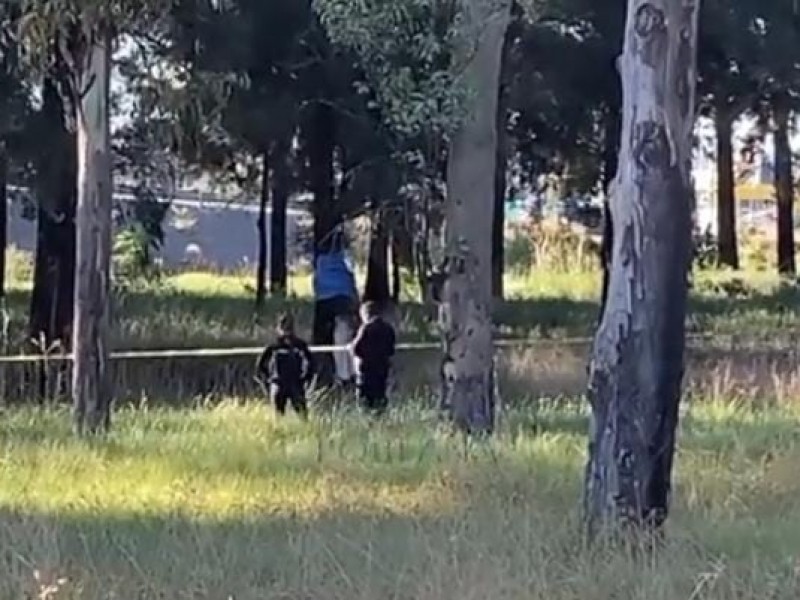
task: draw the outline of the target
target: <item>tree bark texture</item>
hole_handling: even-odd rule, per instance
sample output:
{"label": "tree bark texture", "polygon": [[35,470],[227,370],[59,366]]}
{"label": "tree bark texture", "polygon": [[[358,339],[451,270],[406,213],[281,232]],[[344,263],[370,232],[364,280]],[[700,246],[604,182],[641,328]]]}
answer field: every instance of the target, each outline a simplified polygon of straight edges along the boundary
{"label": "tree bark texture", "polygon": [[624,48],[620,67],[623,85],[623,122],[619,167],[611,199],[614,240],[607,304],[594,341],[588,394],[592,410],[589,450],[585,484],[585,506],[590,531],[623,525],[658,529],[668,513],[676,429],[684,365],[685,323],[691,247],[692,200],[691,167],[698,5],[694,0],[629,0]]}
{"label": "tree bark texture", "polygon": [[257,224],[258,242],[258,259],[256,271],[256,296],[255,300],[256,308],[259,312],[263,308],[266,300],[267,290],[268,252],[269,239],[267,229],[267,217],[270,194],[270,161],[269,150],[264,150],[262,156],[262,164],[263,172]]}
{"label": "tree bark texture", "polygon": [[386,305],[390,299],[389,263],[388,258],[389,241],[383,211],[378,210],[372,217],[366,279],[364,289],[363,300],[375,302],[382,306]]}
{"label": "tree bark texture", "polygon": [[287,263],[287,211],[291,185],[290,176],[290,152],[289,143],[277,142],[273,148],[272,166],[273,170],[272,187],[272,204],[270,234],[270,292],[277,296],[285,296],[287,289],[288,270]]}
{"label": "tree bark texture", "polygon": [[739,269],[739,264],[736,223],[736,211],[733,150],[732,137],[734,116],[730,110],[724,107],[717,107],[715,117],[715,125],[717,141],[717,220],[719,261],[720,265],[729,267],[733,269]]}
{"label": "tree bark texture", "polygon": [[461,57],[466,59],[465,77],[469,90],[469,100],[463,123],[452,139],[447,172],[445,279],[440,307],[440,318],[444,344],[443,377],[445,404],[457,426],[468,433],[485,434],[493,432],[495,418],[493,347],[491,313],[492,293],[492,244],[497,148],[497,113],[503,43],[511,15],[511,0],[472,0],[461,4]]}
{"label": "tree bark texture", "polygon": [[29,336],[37,352],[51,351],[58,345],[65,351],[70,350],[72,334],[76,251],[75,212],[77,190],[76,186],[77,172],[76,139],[68,130],[65,118],[65,105],[53,81],[46,79],[43,88],[43,101],[40,117],[49,136],[49,142],[43,149],[37,160],[38,179],[36,188],[37,202],[37,234],[32,291],[29,316]]}
{"label": "tree bark texture", "polygon": [[793,212],[794,208],[794,191],[792,167],[792,155],[789,140],[790,118],[790,108],[789,99],[780,94],[773,102],[773,107],[775,124],[774,141],[775,149],[775,182],[777,202],[777,230],[778,270],[781,275],[792,276],[796,275],[796,267]]}
{"label": "tree bark texture", "polygon": [[112,392],[108,368],[110,311],[110,262],[112,235],[112,185],[109,122],[110,36],[103,26],[91,32],[84,55],[80,57],[77,76],[77,98],[78,195],[77,212],[77,266],[75,298],[73,388],[74,426],[78,434],[95,434],[109,429]]}

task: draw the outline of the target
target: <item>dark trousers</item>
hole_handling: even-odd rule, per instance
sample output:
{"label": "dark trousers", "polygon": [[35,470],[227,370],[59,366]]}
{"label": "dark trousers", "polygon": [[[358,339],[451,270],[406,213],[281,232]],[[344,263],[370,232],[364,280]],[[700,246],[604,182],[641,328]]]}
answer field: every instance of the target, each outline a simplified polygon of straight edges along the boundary
{"label": "dark trousers", "polygon": [[307,416],[307,405],[304,391],[301,389],[285,388],[280,386],[272,385],[270,388],[270,395],[272,400],[279,415],[285,415],[287,407],[290,403],[296,413],[303,417]]}
{"label": "dark trousers", "polygon": [[385,411],[388,405],[387,392],[387,387],[389,370],[388,367],[362,369],[358,379],[358,388],[359,400],[363,408],[370,411],[379,413]]}

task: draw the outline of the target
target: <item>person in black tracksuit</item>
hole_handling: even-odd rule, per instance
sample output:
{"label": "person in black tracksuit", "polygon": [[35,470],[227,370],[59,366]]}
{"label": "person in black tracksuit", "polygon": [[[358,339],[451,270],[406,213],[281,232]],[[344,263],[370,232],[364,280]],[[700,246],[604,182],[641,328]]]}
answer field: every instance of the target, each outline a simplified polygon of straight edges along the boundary
{"label": "person in black tracksuit", "polygon": [[294,323],[291,315],[283,315],[279,321],[278,328],[278,338],[274,343],[266,347],[258,361],[256,377],[266,389],[279,415],[284,415],[289,402],[297,414],[303,417],[307,416],[305,388],[310,381],[314,372],[312,355],[307,344],[294,333]]}
{"label": "person in black tracksuit", "polygon": [[362,325],[357,334],[352,344],[352,350],[357,360],[357,375],[359,399],[365,409],[379,413],[385,411],[387,404],[387,384],[392,358],[395,352],[396,336],[393,327],[382,318],[377,304],[370,302],[365,302],[361,308]]}

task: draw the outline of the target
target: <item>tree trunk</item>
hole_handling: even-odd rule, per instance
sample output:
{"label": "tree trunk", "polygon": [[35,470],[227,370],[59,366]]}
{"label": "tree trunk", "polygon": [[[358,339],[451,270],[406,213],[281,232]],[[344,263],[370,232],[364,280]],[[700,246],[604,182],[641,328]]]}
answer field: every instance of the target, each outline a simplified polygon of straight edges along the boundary
{"label": "tree trunk", "polygon": [[500,83],[498,93],[497,117],[496,128],[497,133],[496,156],[494,184],[494,202],[492,238],[492,296],[497,301],[504,300],[505,234],[505,211],[507,191],[508,145],[508,134],[507,130],[508,114],[508,91],[510,84],[511,70],[509,65],[510,55],[514,40],[511,34],[512,27],[507,26],[502,50]]}
{"label": "tree trunk", "polygon": [[719,261],[720,265],[729,267],[733,269],[739,269],[739,263],[737,243],[733,148],[732,141],[733,116],[730,110],[724,107],[717,107],[715,117],[715,124],[717,140],[717,199],[718,203],[717,212],[717,218]]}
{"label": "tree trunk", "polygon": [[390,299],[389,267],[388,258],[388,239],[383,212],[379,210],[372,218],[367,269],[363,300],[375,302],[382,306],[386,305]]}
{"label": "tree trunk", "polygon": [[778,270],[781,275],[792,276],[796,275],[796,264],[794,246],[794,231],[793,214],[794,190],[792,168],[792,155],[789,140],[790,112],[789,99],[780,95],[775,100],[773,105],[775,124],[774,140],[775,162],[775,182],[777,202],[778,250]]}
{"label": "tree trunk", "polygon": [[258,239],[258,260],[256,274],[256,295],[255,302],[257,311],[261,311],[265,303],[267,292],[268,249],[267,214],[270,192],[270,169],[269,150],[264,150],[263,155],[263,171],[261,191],[259,207],[259,213],[257,221]]}
{"label": "tree trunk", "polygon": [[391,263],[392,271],[391,298],[396,307],[399,303],[402,290],[401,252],[401,242],[396,233],[393,233],[391,237]]}
{"label": "tree trunk", "polygon": [[613,189],[613,183],[618,169],[621,121],[620,106],[614,105],[607,108],[605,120],[605,127],[603,181],[603,187],[605,195],[603,203],[603,226],[600,255],[602,270],[602,281],[600,311],[599,318],[602,319],[607,300],[611,268],[613,241],[613,225],[611,217],[610,199]]}
{"label": "tree trunk", "polygon": [[[335,121],[332,108],[326,104],[319,104],[315,108],[307,130],[308,158],[310,173],[310,190],[313,196],[313,238],[315,263],[318,256],[335,250],[339,236],[334,233],[340,223],[334,203],[334,175]],[[334,341],[335,317],[325,306],[325,301],[315,298],[312,334],[313,343],[317,345],[332,345]],[[318,380],[323,386],[333,381],[334,369],[333,355],[325,354],[317,360]]]}
{"label": "tree trunk", "polygon": [[471,100],[464,121],[452,140],[447,173],[445,280],[440,315],[444,346],[443,374],[445,387],[445,402],[457,426],[468,433],[487,434],[493,431],[495,417],[493,351],[491,312],[492,288],[492,220],[497,151],[497,112],[503,42],[511,14],[511,0],[475,0],[462,4],[462,38],[459,50],[467,60],[465,76],[470,89]]}
{"label": "tree trunk", "polygon": [[337,239],[335,231],[341,223],[335,203],[334,161],[335,139],[335,121],[332,108],[324,103],[315,108],[308,139],[309,149],[310,189],[313,196],[314,242],[315,256],[333,250]]}
{"label": "tree trunk", "polygon": [[288,270],[287,265],[287,213],[290,190],[290,154],[289,143],[279,142],[273,148],[273,158],[272,205],[270,235],[270,290],[273,295],[280,296],[285,296],[287,289]]}
{"label": "tree trunk", "polygon": [[0,303],[2,303],[2,310],[5,311],[6,286],[6,261],[8,230],[8,198],[7,193],[9,161],[4,142],[0,139]]}
{"label": "tree trunk", "polygon": [[47,352],[59,345],[64,352],[71,349],[75,271],[75,217],[77,165],[75,136],[67,130],[64,113],[65,107],[54,82],[48,78],[44,83],[41,116],[50,137],[37,161],[37,235],[32,292],[30,301],[29,328],[30,338],[37,351]]}
{"label": "tree trunk", "polygon": [[684,363],[685,327],[691,247],[692,200],[691,167],[696,57],[698,3],[672,0],[629,0],[624,49],[620,64],[624,94],[620,163],[611,201],[611,214],[615,234],[607,305],[594,341],[588,394],[592,409],[588,462],[585,483],[585,508],[591,533],[624,525],[657,530],[667,516],[671,485],[671,475]]}
{"label": "tree trunk", "polygon": [[77,117],[78,178],[77,229],[77,269],[75,302],[73,388],[74,426],[78,434],[95,434],[109,429],[112,392],[108,369],[109,353],[111,224],[112,210],[112,183],[109,124],[110,36],[103,27],[96,29],[97,38],[89,42],[83,64],[76,75],[79,97]]}

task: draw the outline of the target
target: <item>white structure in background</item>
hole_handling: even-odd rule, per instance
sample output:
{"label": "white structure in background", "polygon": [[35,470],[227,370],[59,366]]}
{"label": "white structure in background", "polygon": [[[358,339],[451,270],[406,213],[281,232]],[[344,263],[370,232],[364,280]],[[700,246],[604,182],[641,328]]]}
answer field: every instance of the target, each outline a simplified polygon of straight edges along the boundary
{"label": "white structure in background", "polygon": [[[170,202],[170,209],[164,221],[165,241],[157,259],[166,267],[175,268],[186,265],[202,265],[221,270],[233,269],[248,265],[256,264],[258,256],[258,233],[257,229],[258,203],[246,201],[229,202],[216,198],[205,199],[202,195],[191,192],[178,192]],[[9,200],[8,244],[28,252],[34,252],[36,240],[36,213],[34,201],[25,189],[12,188]],[[305,210],[289,209],[287,213],[287,259],[290,265],[299,262],[305,253],[301,232],[309,226],[310,216]],[[120,208],[135,200],[132,194],[120,192],[114,195],[115,202]],[[269,214],[267,221],[269,229]]]}

